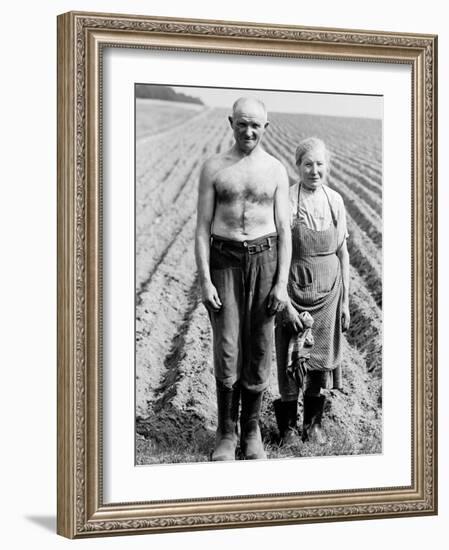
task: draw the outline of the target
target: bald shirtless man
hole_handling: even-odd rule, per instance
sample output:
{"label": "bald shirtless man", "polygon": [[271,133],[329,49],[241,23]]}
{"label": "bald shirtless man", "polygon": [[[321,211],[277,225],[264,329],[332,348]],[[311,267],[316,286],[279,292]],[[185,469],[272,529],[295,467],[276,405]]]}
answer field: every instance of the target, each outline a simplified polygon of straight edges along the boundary
{"label": "bald shirtless man", "polygon": [[247,459],[266,458],[260,431],[259,420],[263,392],[268,385],[271,366],[274,316],[288,302],[287,282],[291,256],[291,244],[288,196],[288,178],[284,165],[261,148],[261,140],[268,125],[266,109],[261,101],[241,97],[234,103],[232,116],[228,117],[236,141],[229,151],[208,159],[204,164],[200,179],[195,250],[203,301],[209,312],[213,332],[214,364],[217,391],[218,425],[212,460],[235,460],[237,441],[237,425],[240,396],[242,405],[240,420],[242,454]]}

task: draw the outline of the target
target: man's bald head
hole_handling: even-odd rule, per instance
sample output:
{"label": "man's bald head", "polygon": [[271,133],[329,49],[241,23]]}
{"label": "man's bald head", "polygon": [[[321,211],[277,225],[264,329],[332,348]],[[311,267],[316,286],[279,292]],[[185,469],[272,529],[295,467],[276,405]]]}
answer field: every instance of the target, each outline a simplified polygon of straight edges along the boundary
{"label": "man's bald head", "polygon": [[233,106],[233,114],[228,118],[233,131],[237,149],[241,153],[247,155],[258,149],[258,146],[268,125],[266,109],[262,101],[254,98],[242,97],[237,100]]}
{"label": "man's bald head", "polygon": [[232,114],[233,118],[243,114],[247,116],[256,116],[262,118],[266,123],[267,119],[267,113],[266,108],[263,102],[257,98],[245,97],[241,97],[234,102],[232,109]]}

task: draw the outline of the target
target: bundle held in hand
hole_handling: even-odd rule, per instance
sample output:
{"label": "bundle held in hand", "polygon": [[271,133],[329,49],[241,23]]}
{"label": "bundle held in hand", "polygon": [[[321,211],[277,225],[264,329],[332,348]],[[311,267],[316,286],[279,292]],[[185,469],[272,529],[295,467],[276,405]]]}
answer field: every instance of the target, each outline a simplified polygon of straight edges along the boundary
{"label": "bundle held in hand", "polygon": [[304,379],[308,369],[307,362],[310,358],[310,351],[314,344],[314,340],[312,332],[313,320],[312,316],[307,312],[303,312],[299,315],[302,322],[304,329],[297,333],[292,334],[289,342],[287,364],[287,374],[294,380],[295,380],[299,387],[303,386]]}

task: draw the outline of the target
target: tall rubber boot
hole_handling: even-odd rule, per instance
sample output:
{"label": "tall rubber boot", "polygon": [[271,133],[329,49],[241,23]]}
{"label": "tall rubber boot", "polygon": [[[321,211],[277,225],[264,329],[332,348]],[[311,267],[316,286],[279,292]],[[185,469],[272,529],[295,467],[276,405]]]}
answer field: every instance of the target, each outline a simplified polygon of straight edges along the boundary
{"label": "tall rubber boot", "polygon": [[282,401],[281,399],[277,399],[273,402],[275,414],[280,436],[280,445],[287,446],[297,444],[300,442],[297,429],[297,400]]}
{"label": "tall rubber boot", "polygon": [[322,429],[322,417],[324,408],[325,396],[321,395],[317,396],[304,394],[304,406],[303,427],[302,440],[314,442],[320,445],[326,444],[326,437]]}
{"label": "tall rubber boot", "polygon": [[243,387],[241,392],[242,400],[241,423],[241,448],[244,458],[249,460],[258,459],[266,459],[266,454],[263,446],[259,423],[259,419],[262,401],[263,392],[251,392]]}
{"label": "tall rubber boot", "polygon": [[218,425],[216,435],[215,448],[211,456],[211,461],[231,461],[235,460],[235,455],[238,438],[237,429],[237,425],[240,391],[238,385],[231,389],[227,388],[217,381],[216,391],[217,393]]}

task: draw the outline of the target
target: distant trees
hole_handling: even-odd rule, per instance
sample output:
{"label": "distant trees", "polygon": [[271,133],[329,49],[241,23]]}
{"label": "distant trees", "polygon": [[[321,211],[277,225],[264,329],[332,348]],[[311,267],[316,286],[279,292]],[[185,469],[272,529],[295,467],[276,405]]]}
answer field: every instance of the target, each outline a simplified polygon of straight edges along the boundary
{"label": "distant trees", "polygon": [[204,105],[201,99],[177,92],[168,86],[162,85],[136,84],[135,89],[136,97],[139,98],[158,99],[162,100],[182,102]]}

